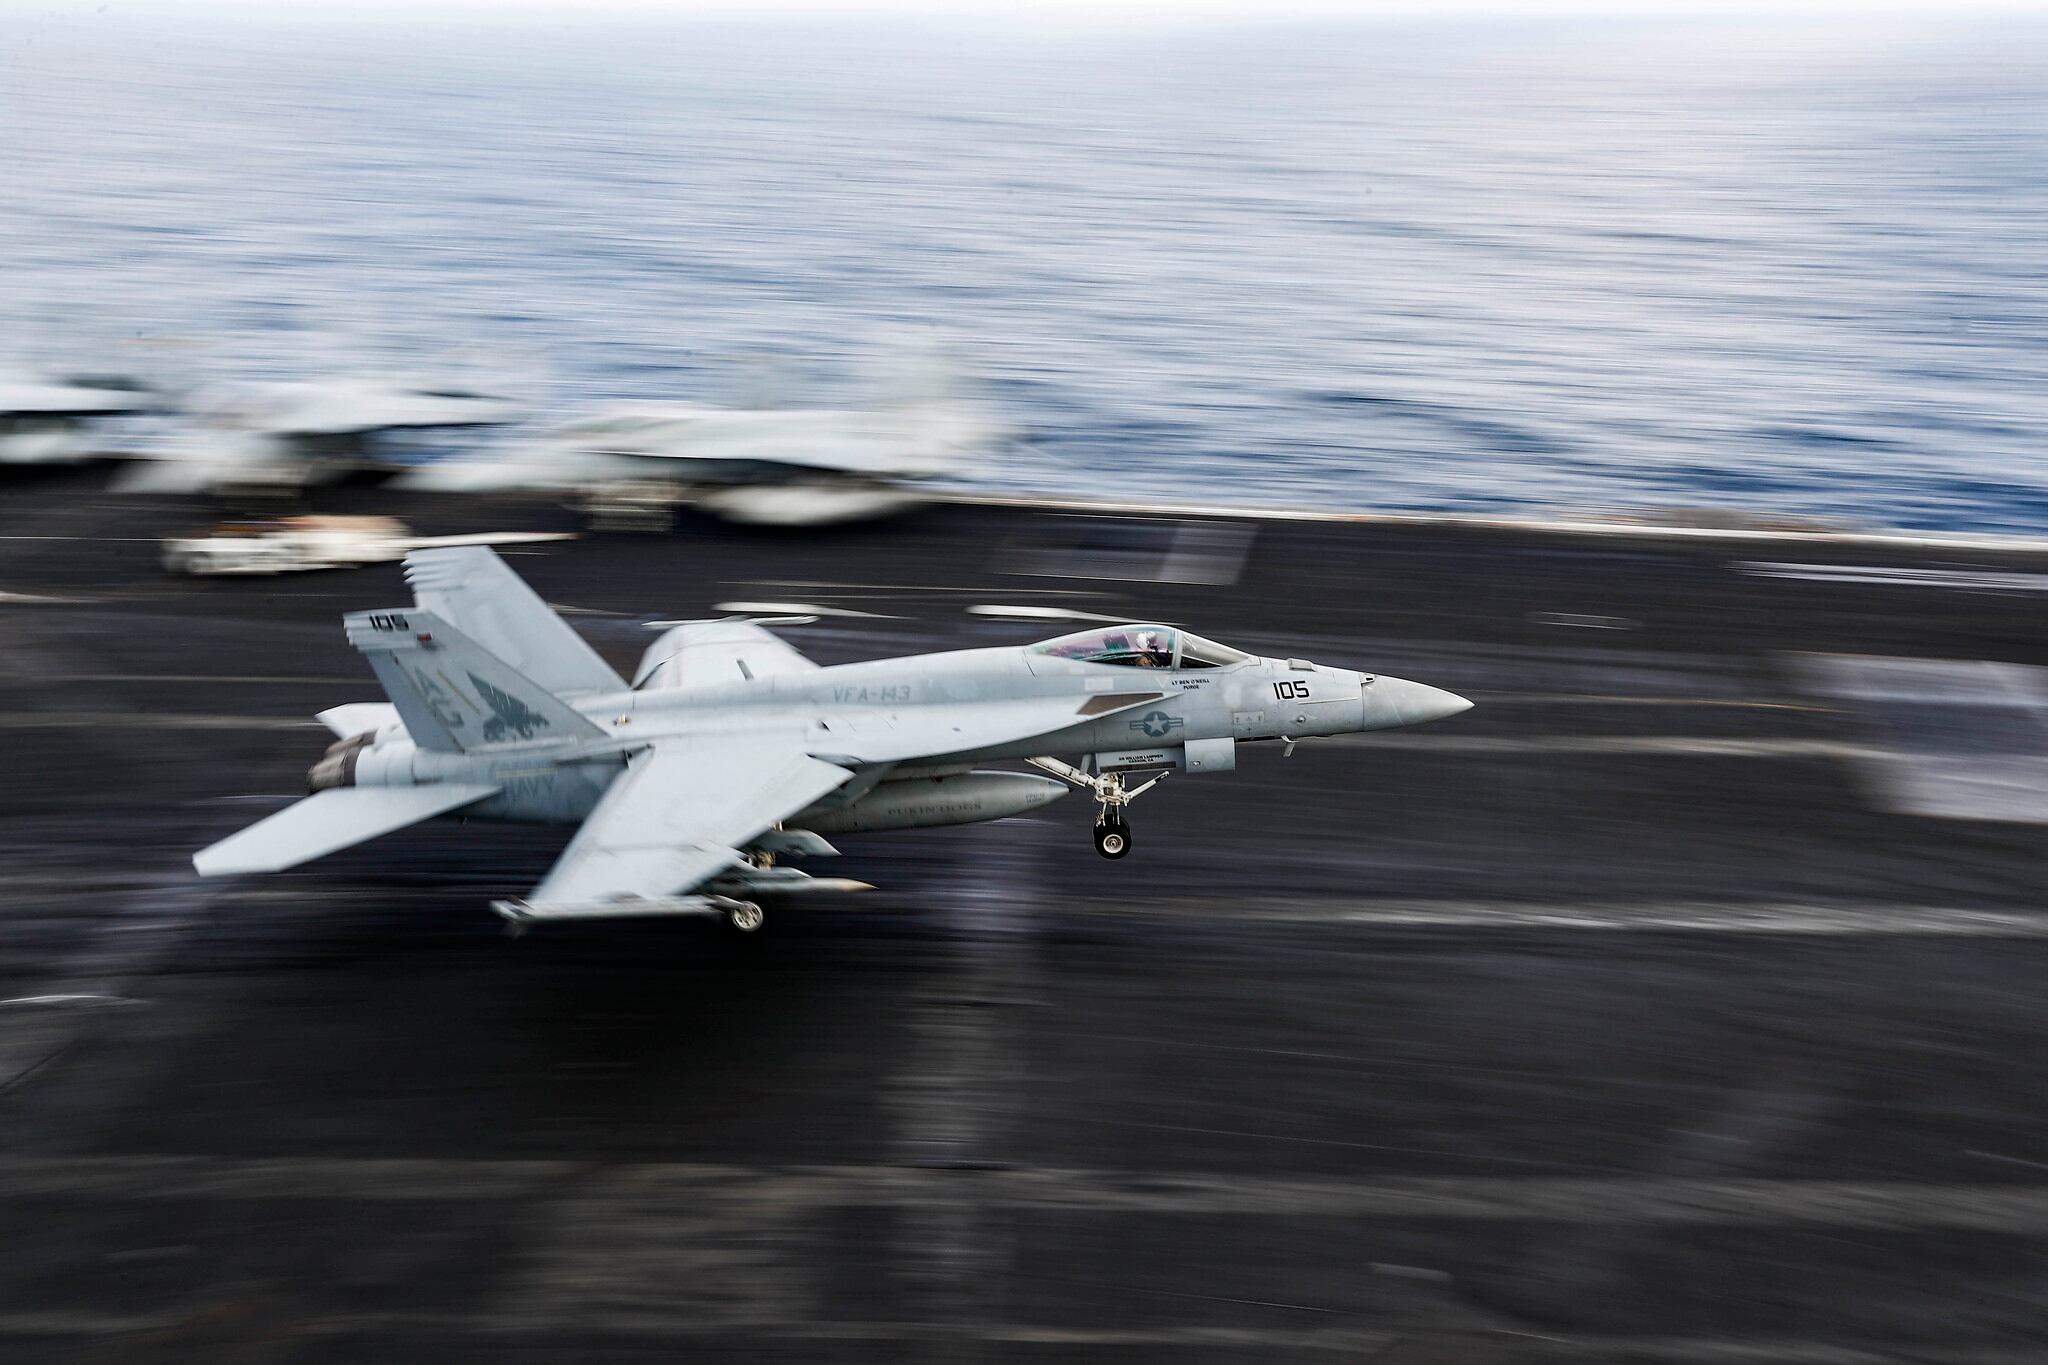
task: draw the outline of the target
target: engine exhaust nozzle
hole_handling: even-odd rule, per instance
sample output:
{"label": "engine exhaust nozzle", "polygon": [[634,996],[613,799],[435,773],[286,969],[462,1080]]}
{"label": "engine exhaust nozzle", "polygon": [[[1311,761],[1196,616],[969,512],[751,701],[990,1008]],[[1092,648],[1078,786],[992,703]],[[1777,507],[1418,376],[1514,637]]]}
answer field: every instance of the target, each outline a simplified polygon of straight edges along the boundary
{"label": "engine exhaust nozzle", "polygon": [[341,740],[329,746],[322,758],[312,765],[307,775],[309,793],[316,793],[331,789],[353,787],[356,782],[356,770],[359,754],[373,742],[374,735],[367,733]]}

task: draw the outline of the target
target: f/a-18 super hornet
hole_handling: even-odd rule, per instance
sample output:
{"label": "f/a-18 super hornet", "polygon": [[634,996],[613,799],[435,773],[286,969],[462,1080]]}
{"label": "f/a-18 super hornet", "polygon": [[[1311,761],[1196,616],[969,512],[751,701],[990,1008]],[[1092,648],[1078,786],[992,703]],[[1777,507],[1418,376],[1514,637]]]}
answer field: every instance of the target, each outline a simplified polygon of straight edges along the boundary
{"label": "f/a-18 super hornet", "polygon": [[[414,604],[345,615],[347,638],[366,656],[390,701],[338,706],[318,716],[339,738],[309,772],[312,795],[195,855],[202,875],[278,871],[436,816],[581,825],[548,876],[524,898],[493,903],[513,923],[663,914],[721,914],[745,930],[761,924],[760,896],[860,888],[860,883],[806,876],[777,859],[834,853],[823,835],[960,824],[1018,815],[1079,787],[1095,798],[1095,848],[1110,859],[1130,853],[1129,805],[1171,769],[1203,774],[1233,769],[1237,745],[1390,728],[1457,715],[1471,703],[1434,686],[1293,659],[1260,658],[1164,624],[1097,628],[1030,646],[981,648],[820,667],[752,620],[668,622],[629,680],[620,676],[488,548],[417,551],[404,562]],[[1052,775],[989,769],[1016,760]],[[1160,773],[1133,787],[1127,774]]]}

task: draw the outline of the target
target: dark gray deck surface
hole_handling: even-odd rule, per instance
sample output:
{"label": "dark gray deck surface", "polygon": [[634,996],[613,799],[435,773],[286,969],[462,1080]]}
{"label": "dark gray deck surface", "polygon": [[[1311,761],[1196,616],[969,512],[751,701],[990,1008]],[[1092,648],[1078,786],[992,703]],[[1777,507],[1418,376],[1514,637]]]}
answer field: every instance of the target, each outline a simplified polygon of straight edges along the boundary
{"label": "dark gray deck surface", "polygon": [[[2048,873],[2048,697],[2027,665],[2048,663],[2042,597],[2000,556],[1283,523],[1232,532],[951,507],[887,527],[787,536],[687,525],[669,538],[597,537],[514,560],[616,662],[638,655],[641,618],[698,615],[729,599],[820,602],[886,614],[787,632],[823,662],[1056,633],[970,618],[966,605],[1031,603],[1184,621],[1224,641],[1418,678],[1471,695],[1479,709],[1438,727],[1246,755],[1232,778],[1173,778],[1136,808],[1136,852],[1118,865],[1092,854],[1082,799],[996,825],[844,840],[839,872],[882,889],[823,909],[779,909],[752,939],[700,921],[620,923],[505,937],[484,903],[532,884],[565,835],[476,825],[420,829],[275,878],[201,883],[189,852],[294,796],[327,738],[310,713],[379,693],[337,628],[341,611],[407,600],[395,568],[257,581],[176,582],[157,570],[153,538],[202,512],[106,497],[84,476],[0,487],[0,594],[0,610],[0,1359],[12,1362],[700,1361],[2021,1361],[2048,1351]],[[562,524],[546,504],[411,502],[356,494],[329,501],[396,508],[424,532]],[[1929,585],[1762,576],[1752,561],[1955,570]],[[1952,661],[1857,698],[1872,655]]]}

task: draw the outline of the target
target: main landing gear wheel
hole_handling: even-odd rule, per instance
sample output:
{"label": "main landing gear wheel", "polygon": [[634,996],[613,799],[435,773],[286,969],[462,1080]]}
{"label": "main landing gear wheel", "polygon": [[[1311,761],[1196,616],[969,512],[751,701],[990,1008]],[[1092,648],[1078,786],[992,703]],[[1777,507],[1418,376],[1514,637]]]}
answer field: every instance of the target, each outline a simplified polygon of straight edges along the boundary
{"label": "main landing gear wheel", "polygon": [[1129,853],[1131,841],[1128,824],[1121,821],[1095,826],[1094,840],[1098,853],[1109,859],[1121,859]]}
{"label": "main landing gear wheel", "polygon": [[765,918],[763,909],[759,904],[748,901],[741,901],[732,906],[728,912],[729,921],[733,928],[743,932],[751,933],[761,928]]}

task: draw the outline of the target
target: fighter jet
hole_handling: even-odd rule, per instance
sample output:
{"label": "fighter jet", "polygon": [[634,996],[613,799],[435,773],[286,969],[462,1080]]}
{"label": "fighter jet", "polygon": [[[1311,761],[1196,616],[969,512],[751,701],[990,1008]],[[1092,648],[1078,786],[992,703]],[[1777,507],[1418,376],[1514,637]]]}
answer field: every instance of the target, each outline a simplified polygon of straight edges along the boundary
{"label": "fighter jet", "polygon": [[994,428],[966,408],[937,406],[896,410],[731,409],[681,403],[620,405],[500,452],[427,464],[401,477],[401,487],[426,491],[579,490],[592,513],[635,501],[673,505],[688,490],[698,509],[737,523],[811,526],[879,518],[922,502],[921,485],[964,473],[964,457],[993,443]]}
{"label": "fighter jet", "polygon": [[441,492],[548,490],[575,494],[600,528],[668,529],[676,506],[687,499],[698,511],[747,525],[816,526],[888,517],[921,503],[938,481],[972,477],[980,460],[995,454],[1008,437],[984,406],[963,392],[963,380],[934,337],[901,339],[875,360],[869,396],[853,404],[811,405],[797,402],[785,375],[758,374],[754,391],[736,406],[677,401],[616,403],[533,437],[469,457],[434,461],[401,476],[400,487]]}
{"label": "fighter jet", "polygon": [[[491,906],[520,930],[536,922],[653,915],[721,915],[743,931],[762,924],[761,897],[865,888],[860,883],[806,876],[777,859],[836,853],[824,835],[962,824],[1021,814],[1078,788],[1095,799],[1094,846],[1106,858],[1131,852],[1130,805],[1173,769],[1199,775],[1231,771],[1239,745],[1377,730],[1445,718],[1470,708],[1464,697],[1419,683],[1289,658],[1261,658],[1162,623],[1095,628],[1028,646],[981,648],[820,667],[752,619],[667,622],[629,679],[621,677],[488,548],[417,551],[404,561],[413,604],[345,615],[347,638],[365,655],[389,700],[341,705],[318,715],[338,738],[309,772],[310,796],[195,855],[203,875],[279,871],[436,816],[581,825],[552,870],[527,896]],[[1018,760],[1053,776],[985,767]],[[1134,787],[1127,774],[1158,771]]]}

